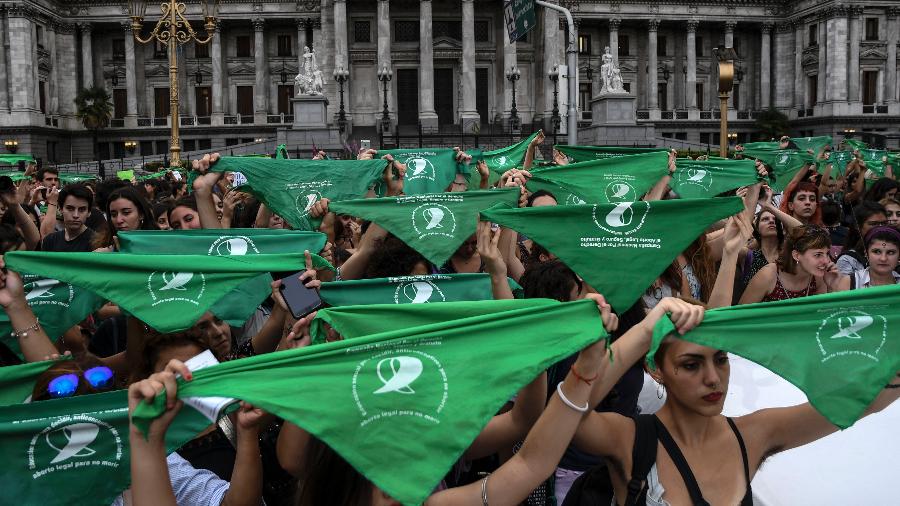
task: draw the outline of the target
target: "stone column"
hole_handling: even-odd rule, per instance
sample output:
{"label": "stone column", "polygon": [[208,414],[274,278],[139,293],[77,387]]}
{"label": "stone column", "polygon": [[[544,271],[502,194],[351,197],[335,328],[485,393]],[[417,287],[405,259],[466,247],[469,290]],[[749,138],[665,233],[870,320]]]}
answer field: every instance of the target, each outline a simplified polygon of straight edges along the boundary
{"label": "stone column", "polygon": [[831,38],[827,45],[826,101],[847,101],[847,85],[846,81],[848,61],[847,49],[848,33],[848,20],[845,8],[836,7],[831,12],[826,27]]}
{"label": "stone column", "polygon": [[689,109],[697,109],[696,92],[696,84],[697,80],[696,71],[696,31],[700,22],[696,20],[688,20],[686,26],[686,57],[687,61],[686,65],[686,104]]}
{"label": "stone column", "polygon": [[[316,52],[318,52],[320,48],[324,53],[324,46],[322,43],[323,40],[322,35],[322,29],[321,18],[316,18],[311,20],[313,29],[312,30],[312,37],[311,44],[316,48]],[[318,66],[322,67],[321,62]]]}
{"label": "stone column", "polygon": [[737,22],[735,21],[725,21],[725,37],[724,41],[725,47],[734,47],[734,32]]}
{"label": "stone column", "polygon": [[[378,0],[377,5],[377,57],[376,70],[386,67],[392,70],[391,45],[391,29],[390,19],[389,0]],[[395,103],[392,91],[394,81],[393,79],[387,83],[387,94],[388,110],[392,112],[392,116],[396,117],[397,112],[394,106]],[[425,24],[420,21],[420,29]],[[379,107],[375,110],[380,112],[382,108]],[[379,88],[383,91],[383,83]],[[430,23],[427,28],[430,29]]]}
{"label": "stone column", "polygon": [[611,18],[609,21],[609,45],[611,54],[616,65],[618,65],[619,48],[618,33],[621,22],[621,18]]}
{"label": "stone column", "polygon": [[57,74],[58,84],[58,113],[63,116],[71,116],[74,112],[74,100],[76,95],[77,81],[77,62],[75,38],[74,34],[75,26],[70,24],[60,23],[56,28],[57,61],[53,63],[58,66]]}
{"label": "stone column", "polygon": [[794,63],[794,105],[796,109],[806,109],[805,97],[806,75],[802,66],[802,58],[804,34],[804,25],[797,22],[794,26],[794,41],[795,47],[794,54],[795,58]]}
{"label": "stone column", "polygon": [[302,71],[303,63],[303,57],[305,44],[306,22],[306,18],[297,18],[296,21],[297,26],[296,43],[298,66],[298,74]]}
{"label": "stone column", "polygon": [[480,123],[480,117],[476,107],[476,98],[475,89],[476,85],[475,66],[474,23],[474,0],[462,0],[462,92],[461,123],[464,133],[471,133],[473,125]]}
{"label": "stone column", "polygon": [[127,109],[125,121],[125,126],[131,128],[137,128],[137,85],[135,55],[135,42],[130,22],[122,24],[125,35],[125,70],[126,90],[127,96],[126,103]]}
{"label": "stone column", "polygon": [[267,57],[265,53],[265,34],[264,30],[265,22],[263,18],[257,18],[252,21],[252,25],[254,30],[254,53],[255,71],[254,102],[254,121],[258,124],[265,124],[268,112],[267,99],[268,83],[266,77],[266,69]]}
{"label": "stone column", "polygon": [[9,50],[9,75],[11,112],[36,112],[35,92],[37,88],[33,70],[36,59],[33,47],[33,39],[34,29],[33,24],[24,7],[10,6],[8,10],[8,37],[10,41]]}
{"label": "stone column", "polygon": [[[793,90],[794,86],[794,63],[789,57],[774,58],[773,73],[772,77],[774,84],[771,105],[782,110],[791,109],[794,102]],[[785,56],[793,54],[794,50],[794,38],[792,26],[789,21],[775,24],[774,47],[774,54]]]}
{"label": "stone column", "polygon": [[761,25],[761,40],[760,63],[760,101],[761,109],[765,110],[771,107],[771,83],[770,79],[771,73],[771,33],[773,25],[769,23],[765,23]]}
{"label": "stone column", "polygon": [[94,83],[93,68],[92,33],[92,25],[89,23],[83,23],[79,25],[81,31],[82,51],[82,87],[87,88],[92,87]]}
{"label": "stone column", "polygon": [[824,15],[818,18],[818,67],[817,90],[817,102],[822,104],[827,98],[827,78],[828,42],[827,19]]}
{"label": "stone column", "polygon": [[887,21],[886,25],[887,39],[887,52],[884,96],[886,103],[892,103],[897,102],[897,53],[898,31],[898,14],[900,14],[900,8],[895,7],[891,7],[886,10]]}
{"label": "stone column", "polygon": [[342,66],[349,71],[349,59],[348,48],[347,27],[346,0],[334,0],[334,19],[335,41],[335,68]]}
{"label": "stone column", "polygon": [[47,84],[48,90],[48,114],[53,115],[58,114],[59,106],[59,97],[58,90],[59,80],[56,38],[56,22],[51,22],[46,25],[45,34],[45,39],[47,48],[50,55],[50,67]]}
{"label": "stone column", "polygon": [[223,80],[223,71],[222,50],[221,41],[222,37],[221,30],[221,25],[217,23],[216,30],[210,43],[210,53],[212,78],[211,97],[212,107],[210,120],[212,125],[220,125],[224,124],[224,118],[223,97],[224,93]]}
{"label": "stone column", "polygon": [[434,83],[432,26],[432,0],[421,0],[420,5],[420,20],[419,85],[419,119],[424,130],[436,129],[439,123],[434,104]]}
{"label": "stone column", "polygon": [[860,51],[860,35],[861,15],[863,11],[862,6],[853,6],[848,9],[849,15],[849,59],[847,68],[848,98],[849,102],[861,102],[860,89],[859,55]]}
{"label": "stone column", "polygon": [[[544,23],[543,24],[544,49],[542,53],[544,64],[543,73],[541,79],[544,84],[545,130],[548,134],[552,134],[550,119],[552,115],[553,103],[553,94],[554,90],[553,83],[549,81],[549,74],[553,67],[560,64],[559,53],[560,49],[559,44],[560,31],[559,24],[559,17],[557,11],[553,11],[548,9],[541,9]],[[505,79],[505,77],[501,75],[501,78]]]}
{"label": "stone column", "polygon": [[7,37],[6,18],[0,9],[0,112],[9,111],[10,102],[8,93],[10,70],[7,63],[6,53]]}
{"label": "stone column", "polygon": [[648,89],[647,92],[647,99],[648,109],[658,109],[658,99],[657,95],[658,91],[657,50],[657,35],[659,20],[655,19],[648,20],[648,53],[647,76]]}

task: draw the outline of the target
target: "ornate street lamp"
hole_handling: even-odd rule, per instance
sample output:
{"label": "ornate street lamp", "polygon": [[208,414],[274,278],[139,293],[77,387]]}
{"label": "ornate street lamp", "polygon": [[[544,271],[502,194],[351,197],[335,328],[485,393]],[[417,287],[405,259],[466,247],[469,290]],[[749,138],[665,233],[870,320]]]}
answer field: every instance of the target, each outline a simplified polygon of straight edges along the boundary
{"label": "ornate street lamp", "polygon": [[11,153],[16,153],[18,148],[18,141],[14,139],[4,140],[4,147]]}
{"label": "ornate street lamp", "polygon": [[339,85],[339,97],[340,99],[338,117],[338,127],[340,133],[345,133],[348,122],[346,116],[344,104],[344,83],[349,79],[349,72],[340,65],[334,70],[333,76],[335,80]]}
{"label": "ornate street lamp", "polygon": [[512,96],[509,123],[509,127],[511,131],[519,130],[521,122],[518,115],[516,97],[517,93],[516,88],[516,82],[521,78],[521,73],[517,66],[513,65],[506,71],[505,76],[512,84]]}
{"label": "ornate street lamp", "polygon": [[127,140],[124,142],[124,146],[126,150],[129,154],[133,154],[137,146],[137,142],[132,140]]}
{"label": "ornate street lamp", "polygon": [[377,75],[378,79],[383,83],[383,93],[384,97],[382,119],[382,132],[389,131],[391,126],[390,119],[387,98],[387,83],[392,80],[393,71],[385,64],[383,64],[382,68],[378,70]]}
{"label": "ornate street lamp", "polygon": [[179,109],[177,46],[193,41],[199,44],[209,43],[214,35],[217,22],[216,16],[219,0],[200,0],[204,19],[204,27],[207,35],[204,39],[194,31],[185,15],[186,11],[186,4],[175,0],[167,0],[160,5],[161,15],[147,38],[140,38],[147,5],[146,0],[130,0],[129,11],[133,36],[138,42],[145,44],[156,41],[167,46],[169,59],[170,83],[170,113],[171,121],[170,154],[170,165],[175,166],[180,164],[179,124],[180,120]]}
{"label": "ornate street lamp", "polygon": [[719,82],[718,87],[720,103],[720,156],[726,158],[728,153],[727,124],[727,112],[729,95],[733,88],[734,70],[734,61],[738,58],[734,48],[728,47],[716,48],[712,51],[718,60],[719,76]]}
{"label": "ornate street lamp", "polygon": [[561,123],[561,119],[559,114],[558,99],[558,92],[559,70],[557,65],[554,65],[551,69],[548,75],[549,79],[553,82],[554,89],[553,90],[553,105],[551,117],[551,123],[554,140],[554,146],[556,143],[556,137]]}

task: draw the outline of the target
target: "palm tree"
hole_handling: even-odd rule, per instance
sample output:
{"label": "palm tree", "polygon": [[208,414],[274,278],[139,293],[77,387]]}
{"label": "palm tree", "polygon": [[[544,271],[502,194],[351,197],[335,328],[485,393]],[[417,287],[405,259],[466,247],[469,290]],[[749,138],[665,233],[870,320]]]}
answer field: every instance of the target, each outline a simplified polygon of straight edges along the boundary
{"label": "palm tree", "polygon": [[[108,126],[113,112],[113,107],[109,93],[102,86],[94,86],[89,88],[84,88],[79,91],[75,99],[76,111],[76,117],[81,120],[86,129],[91,130],[93,143],[94,157],[99,162],[98,138],[100,130]],[[100,174],[102,179],[104,174]]]}
{"label": "palm tree", "polygon": [[761,139],[766,141],[779,138],[777,137],[788,134],[790,130],[789,118],[785,115],[776,109],[770,107],[770,109],[758,112],[755,128],[760,132]]}

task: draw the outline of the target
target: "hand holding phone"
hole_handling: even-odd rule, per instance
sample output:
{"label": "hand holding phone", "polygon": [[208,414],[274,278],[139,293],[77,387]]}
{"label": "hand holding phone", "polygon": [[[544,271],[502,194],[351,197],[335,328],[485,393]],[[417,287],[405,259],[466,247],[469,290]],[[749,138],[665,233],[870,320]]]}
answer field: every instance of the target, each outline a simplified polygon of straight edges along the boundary
{"label": "hand holding phone", "polygon": [[293,317],[297,319],[301,318],[321,307],[322,302],[317,289],[305,286],[305,280],[301,280],[301,275],[306,271],[299,271],[281,279],[281,283],[279,287],[280,293]]}

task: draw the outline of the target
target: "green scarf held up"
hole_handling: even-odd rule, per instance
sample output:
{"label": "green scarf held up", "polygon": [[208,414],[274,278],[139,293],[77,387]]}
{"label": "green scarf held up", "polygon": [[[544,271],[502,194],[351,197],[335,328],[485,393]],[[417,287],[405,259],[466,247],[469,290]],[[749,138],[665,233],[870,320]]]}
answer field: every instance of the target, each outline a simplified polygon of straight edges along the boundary
{"label": "green scarf held up", "polygon": [[740,187],[752,185],[760,180],[753,160],[716,160],[700,161],[678,158],[676,162],[676,169],[671,180],[670,186],[681,198],[710,198]]}
{"label": "green scarf held up", "polygon": [[831,163],[832,167],[831,176],[836,178],[845,174],[847,166],[854,158],[852,151],[832,151],[828,159],[816,160],[817,170],[820,174],[824,174],[827,165]]}
{"label": "green scarf held up", "polygon": [[155,255],[39,252],[9,252],[5,257],[7,267],[16,271],[45,276],[51,273],[61,281],[83,288],[117,304],[124,310],[161,332],[172,332],[189,328],[219,301],[243,283],[262,273],[279,272],[295,272],[305,268],[303,253],[234,256],[180,255]]}
{"label": "green scarf held up", "polygon": [[543,168],[536,168],[531,170],[532,177],[525,186],[531,191],[543,189],[553,192],[554,187],[564,189],[562,196],[554,193],[559,203],[567,204],[632,202],[639,199],[668,172],[668,154],[663,151],[646,153]]}
{"label": "green scarf held up", "polygon": [[812,150],[813,152],[813,156],[818,156],[822,151],[825,146],[833,146],[833,140],[831,136],[820,136],[816,137],[796,137],[791,139],[798,148],[803,151]]}
{"label": "green scarf held up", "polygon": [[464,241],[475,233],[479,212],[498,204],[514,207],[518,204],[519,193],[517,189],[458,192],[347,201],[331,204],[329,209],[335,213],[352,215],[374,222],[406,243],[435,265],[440,266],[448,260]]}
{"label": "green scarf held up", "polygon": [[378,150],[378,156],[390,154],[399,162],[407,166],[403,188],[405,194],[414,195],[443,192],[450,186],[459,170],[459,165],[455,158],[456,152],[450,148],[422,148],[420,149],[408,149]]}
{"label": "green scarf held up", "polygon": [[[321,299],[331,306],[344,306],[374,304],[407,304],[484,300],[492,300],[493,294],[490,273],[458,273],[456,274],[442,274],[407,276],[328,282],[321,283],[320,294]],[[514,281],[507,277],[510,288],[514,293],[522,288]]]}
{"label": "green scarf held up", "polygon": [[797,172],[807,165],[811,165],[815,164],[815,158],[804,151],[796,150],[777,150],[773,151],[761,150],[744,150],[744,156],[757,159],[764,163],[774,172],[775,180],[769,185],[776,191],[783,191]]}
{"label": "green scarf held up", "polygon": [[508,170],[514,168],[521,167],[524,161],[528,148],[531,143],[537,136],[539,132],[535,132],[528,137],[515,144],[500,149],[485,151],[482,154],[484,160],[490,171],[499,175]]}
{"label": "green scarf held up", "polygon": [[30,400],[37,378],[49,368],[62,361],[71,360],[71,356],[63,356],[56,360],[50,360],[35,362],[30,362],[12,366],[0,367],[0,406],[20,404]]}
{"label": "green scarf held up", "polygon": [[310,218],[309,213],[311,208],[320,199],[327,198],[335,202],[363,197],[374,183],[380,179],[388,163],[383,160],[304,160],[232,157],[225,156],[218,160],[209,170],[217,172],[241,172],[246,178],[248,183],[241,188],[251,193],[294,228],[300,230],[317,230],[321,220]]}
{"label": "green scarf held up", "polygon": [[[898,165],[898,159],[897,155],[886,150],[870,149],[860,150],[861,159],[865,162],[866,168],[870,170],[879,178],[885,177],[886,173],[886,165],[892,165],[896,172]],[[883,162],[885,157],[887,158],[887,163]]]}
{"label": "green scarf held up", "polygon": [[860,140],[856,139],[849,138],[845,138],[843,141],[845,145],[849,147],[851,151],[854,150],[862,150],[868,148],[868,144]]}
{"label": "green scarf held up", "polygon": [[[122,232],[118,234],[121,253],[152,254],[179,254],[229,256],[287,253],[300,253],[306,250],[310,251],[316,268],[331,269],[330,263],[315,254],[322,250],[326,241],[325,233],[276,229],[198,229],[194,230],[160,231],[140,231]],[[272,277],[266,272],[246,281],[210,308],[211,312],[232,326],[240,327],[255,313],[256,307],[270,295]]]}
{"label": "green scarf held up", "polygon": [[[195,372],[191,382],[179,380],[178,397],[225,396],[243,400],[299,426],[327,444],[371,482],[404,505],[421,504],[501,406],[521,388],[549,366],[606,336],[595,303],[584,300],[562,304],[554,301],[519,300],[389,306],[385,319],[404,325],[397,330],[227,362]],[[164,393],[152,405],[141,403],[134,413],[134,424],[145,433],[150,421],[165,412]],[[427,325],[409,326],[409,311],[431,314]],[[462,303],[482,314],[460,318]],[[478,361],[472,362],[477,349]]]}
{"label": "green scarf held up", "polygon": [[574,163],[611,158],[615,158],[639,154],[656,153],[667,153],[671,150],[668,148],[643,148],[612,146],[583,146],[561,145],[554,145],[555,149],[568,157],[570,162]]}
{"label": "green scarf held up", "polygon": [[482,219],[494,222],[522,233],[555,255],[606,298],[618,313],[626,311],[685,248],[713,223],[743,210],[743,202],[737,197],[707,199],[684,199],[648,202],[644,201],[613,204],[562,206],[512,209],[492,209],[481,212]]}
{"label": "green scarf held up", "polygon": [[765,150],[772,151],[780,149],[780,143],[776,141],[762,141],[758,142],[752,142],[741,144],[745,150]]}
{"label": "green scarf held up", "polygon": [[900,368],[900,286],[885,286],[826,294],[774,302],[760,303],[709,310],[699,326],[682,336],[676,335],[670,319],[662,319],[656,326],[647,360],[650,365],[662,340],[670,335],[701,345],[734,353],[767,368],[802,390],[816,409],[832,423],[843,429],[854,424],[888,382],[898,383],[894,376]]}
{"label": "green scarf held up", "polygon": [[[80,323],[92,313],[101,308],[105,302],[104,299],[85,289],[60,280],[47,277],[63,270],[60,266],[66,263],[62,263],[40,276],[22,274],[26,301],[32,310],[50,339],[56,340],[72,327]],[[0,315],[0,341],[20,357],[24,359],[16,337],[11,336],[13,329],[7,314],[4,310]]]}

